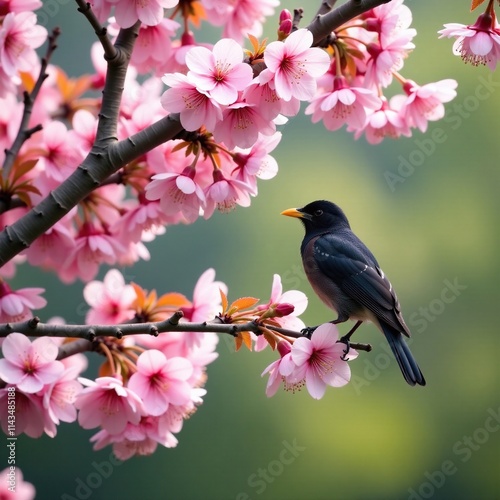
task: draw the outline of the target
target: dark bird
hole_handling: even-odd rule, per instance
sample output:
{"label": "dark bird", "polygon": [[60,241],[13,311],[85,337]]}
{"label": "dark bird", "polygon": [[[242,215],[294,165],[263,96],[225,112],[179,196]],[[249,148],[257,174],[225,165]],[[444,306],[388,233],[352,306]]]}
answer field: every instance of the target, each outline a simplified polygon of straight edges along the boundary
{"label": "dark bird", "polygon": [[426,382],[420,369],[403,337],[410,337],[410,331],[403,318],[396,294],[390,282],[381,269],[375,257],[362,241],[353,233],[344,212],[336,205],[327,201],[315,201],[299,209],[294,208],[283,211],[282,215],[299,218],[305,227],[305,235],[301,245],[301,252],[304,269],[314,291],[327,306],[336,311],[338,317],[331,323],[338,324],[350,319],[358,321],[343,339],[347,344],[351,336],[363,321],[371,321],[384,333],[406,381],[412,386],[416,384],[424,386]]}

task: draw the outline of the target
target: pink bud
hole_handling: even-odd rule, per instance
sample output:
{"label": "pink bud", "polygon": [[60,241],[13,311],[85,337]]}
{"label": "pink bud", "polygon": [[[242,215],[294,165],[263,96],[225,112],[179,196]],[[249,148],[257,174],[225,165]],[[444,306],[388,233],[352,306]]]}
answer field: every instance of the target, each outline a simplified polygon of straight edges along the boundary
{"label": "pink bud", "polygon": [[279,34],[283,36],[288,36],[292,31],[293,25],[291,20],[287,19],[285,19],[285,20],[281,22],[278,31]]}
{"label": "pink bud", "polygon": [[182,34],[181,41],[182,46],[193,45],[197,44],[194,35],[191,31],[186,31]]}
{"label": "pink bud", "polygon": [[291,352],[291,344],[288,342],[284,340],[280,340],[277,345],[277,348],[280,355],[282,357]]}
{"label": "pink bud", "polygon": [[292,20],[292,16],[291,12],[287,9],[283,9],[280,13],[279,21],[281,25],[281,23],[286,20]]}
{"label": "pink bud", "polygon": [[286,316],[292,314],[295,308],[295,306],[291,304],[287,303],[280,303],[275,306],[275,316],[277,317],[281,317]]}

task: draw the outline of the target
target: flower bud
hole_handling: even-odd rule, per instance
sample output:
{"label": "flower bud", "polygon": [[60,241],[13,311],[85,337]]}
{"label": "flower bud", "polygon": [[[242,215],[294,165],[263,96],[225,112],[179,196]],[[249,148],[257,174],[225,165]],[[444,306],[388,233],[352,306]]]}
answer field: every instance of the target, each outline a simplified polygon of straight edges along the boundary
{"label": "flower bud", "polygon": [[283,9],[280,13],[279,19],[280,25],[283,21],[288,20],[292,21],[292,16],[291,12],[287,9]]}
{"label": "flower bud", "polygon": [[284,340],[280,340],[277,344],[277,349],[281,357],[283,357],[287,354],[291,352],[291,345],[288,341]]}
{"label": "flower bud", "polygon": [[281,303],[276,305],[274,309],[275,313],[275,317],[281,317],[286,316],[292,314],[295,308],[295,306],[291,304],[287,303]]}

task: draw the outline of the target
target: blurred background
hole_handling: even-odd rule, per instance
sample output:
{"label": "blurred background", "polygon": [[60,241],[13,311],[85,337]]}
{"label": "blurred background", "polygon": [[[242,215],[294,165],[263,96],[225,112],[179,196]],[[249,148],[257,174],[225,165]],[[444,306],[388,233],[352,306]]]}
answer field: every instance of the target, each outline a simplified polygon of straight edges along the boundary
{"label": "blurred background", "polygon": [[[211,266],[228,286],[231,300],[247,294],[267,300],[274,272],[281,274],[285,289],[300,289],[309,296],[309,306],[302,319],[309,325],[332,320],[332,314],[319,302],[301,272],[299,250],[303,230],[297,221],[279,216],[282,210],[325,197],[344,208],[355,231],[373,251],[398,292],[413,337],[411,347],[429,383],[424,389],[406,385],[380,334],[373,326],[363,326],[356,335],[356,341],[373,343],[372,353],[362,353],[351,365],[353,380],[344,389],[328,389],[324,399],[315,401],[304,391],[293,394],[282,391],[269,400],[265,394],[266,379],[259,374],[277,356],[269,350],[262,353],[234,352],[231,340],[221,338],[218,361],[209,366],[206,401],[184,426],[176,449],[160,449],[151,457],[135,458],[123,463],[110,462],[110,448],[94,453],[88,439],[95,433],[62,423],[55,439],[18,439],[17,458],[25,478],[36,486],[39,499],[97,499],[118,498],[235,500],[366,499],[500,499],[498,468],[500,461],[499,329],[497,320],[499,261],[498,257],[500,76],[483,67],[474,68],[452,54],[452,40],[438,40],[437,32],[445,22],[473,23],[480,12],[469,14],[469,2],[444,1],[438,2],[406,2],[413,12],[417,48],[407,61],[402,74],[421,84],[446,78],[458,79],[458,97],[447,105],[447,119],[430,124],[428,133],[371,146],[343,131],[331,133],[301,114],[283,128],[283,139],[274,154],[281,168],[275,180],[261,182],[252,206],[187,226],[172,227],[150,247],[152,260],[123,271],[127,279],[159,292],[178,291],[190,296],[200,274]],[[72,77],[93,69],[84,49],[93,42],[93,32],[70,0],[43,2],[47,28],[59,25],[63,31],[55,59]],[[63,315],[68,322],[83,322],[85,311],[81,284],[62,288],[54,277],[25,267],[12,286],[44,286],[49,304],[43,315]],[[317,9],[311,0],[304,14],[305,25]],[[287,0],[281,5],[291,10],[299,5]],[[277,23],[270,21],[267,27],[270,38]],[[351,325],[341,325],[344,334]]]}

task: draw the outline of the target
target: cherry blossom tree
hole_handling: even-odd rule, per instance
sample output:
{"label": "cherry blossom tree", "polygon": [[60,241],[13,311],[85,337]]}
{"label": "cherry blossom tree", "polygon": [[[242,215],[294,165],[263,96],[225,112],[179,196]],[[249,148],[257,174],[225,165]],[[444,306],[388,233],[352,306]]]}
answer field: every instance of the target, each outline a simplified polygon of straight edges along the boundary
{"label": "cherry blossom tree", "polygon": [[[174,291],[145,290],[139,283],[127,283],[116,267],[149,259],[147,243],[163,235],[167,226],[211,218],[215,211],[230,212],[237,206],[249,207],[260,183],[277,175],[278,164],[271,154],[281,141],[280,127],[299,113],[303,101],[305,113],[331,131],[343,128],[372,144],[426,130],[429,122],[443,119],[446,104],[456,96],[457,81],[417,82],[403,75],[404,61],[415,47],[411,10],[400,0],[348,0],[337,7],[335,0],[322,1],[316,12],[281,10],[275,40],[262,39],[262,25],[279,7],[279,1],[152,0],[148,2],[96,0],[92,3],[76,0],[83,24],[97,33],[91,56],[96,72],[73,79],[51,62],[60,32],[36,24],[40,0],[2,1],[0,12],[0,136],[2,163],[0,194],[0,331],[3,338],[0,371],[1,426],[8,436],[24,433],[33,438],[46,434],[55,438],[60,422],[76,422],[85,429],[98,429],[92,440],[95,450],[110,445],[119,459],[154,453],[158,445],[174,447],[184,420],[204,401],[207,365],[216,359],[219,334],[233,336],[236,350],[243,346],[258,353],[269,345],[280,357],[263,372],[269,376],[266,392],[270,397],[281,387],[294,391],[305,385],[312,398],[322,398],[327,386],[339,387],[350,382],[349,361],[371,346],[355,343],[347,353],[334,324],[322,325],[309,338],[300,332],[306,327],[299,317],[307,307],[307,297],[298,290],[283,291],[280,277],[275,274],[268,302],[251,297],[228,299],[228,289],[210,268],[198,279],[191,299]],[[84,325],[70,325],[60,318],[42,320],[33,313],[46,305],[42,288],[12,289],[8,281],[26,263],[57,275],[62,286],[80,280],[84,299],[90,307]],[[495,68],[500,54],[500,29],[495,14],[495,2],[490,0],[474,25],[448,24],[440,31],[441,37],[456,38],[452,51],[468,63]],[[219,41],[212,45],[201,41],[196,30],[201,21],[222,27]],[[86,352],[103,360],[97,378],[83,378],[87,365]],[[32,498],[34,491],[19,475],[18,486],[25,498]],[[110,266],[102,282],[95,279],[100,269]],[[15,406],[15,432],[9,423]],[[485,2],[474,0],[473,10]]]}

